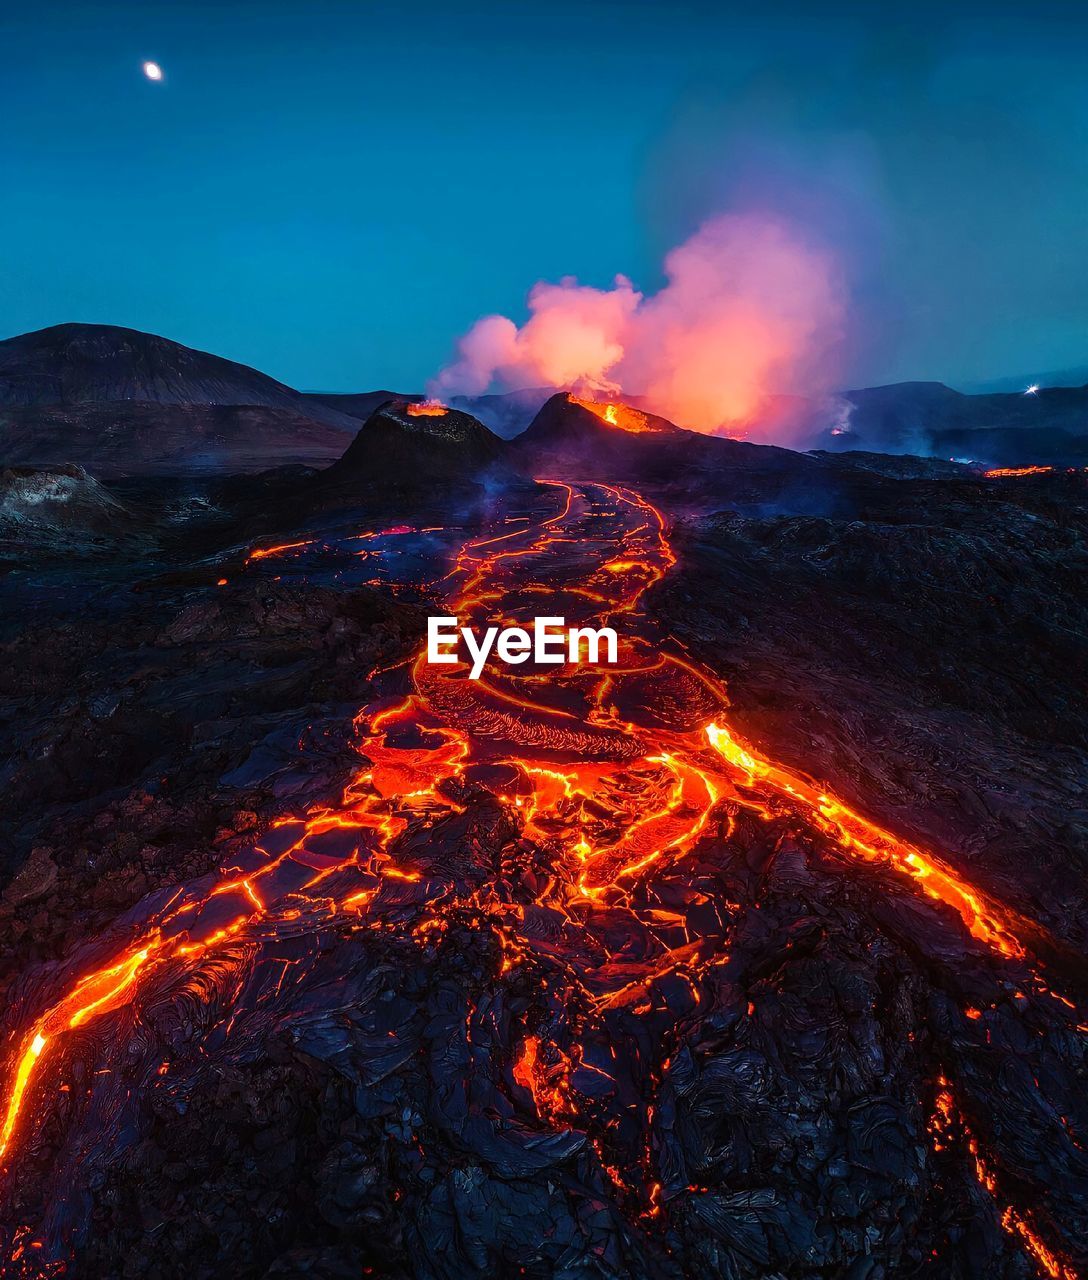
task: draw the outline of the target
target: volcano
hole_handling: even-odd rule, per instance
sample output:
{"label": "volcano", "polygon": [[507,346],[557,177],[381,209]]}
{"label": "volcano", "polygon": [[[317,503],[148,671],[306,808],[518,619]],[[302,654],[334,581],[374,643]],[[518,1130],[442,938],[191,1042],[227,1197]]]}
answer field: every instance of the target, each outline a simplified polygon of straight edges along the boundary
{"label": "volcano", "polygon": [[343,456],[308,482],[293,499],[312,510],[370,502],[383,511],[395,494],[397,501],[412,508],[423,502],[439,512],[453,504],[472,501],[481,492],[481,481],[490,473],[510,473],[504,464],[508,446],[469,414],[448,407],[406,400],[391,400],[367,417]]}
{"label": "volcano", "polygon": [[376,468],[381,476],[404,478],[420,477],[437,478],[456,472],[470,472],[498,461],[503,451],[502,442],[477,420],[467,413],[440,405],[428,406],[405,401],[392,401],[370,415],[344,455],[328,473],[330,481],[373,473]]}
{"label": "volcano", "polygon": [[814,501],[821,510],[845,510],[850,506],[839,469],[818,456],[685,430],[660,417],[630,407],[582,399],[560,392],[548,401],[524,433],[512,442],[511,456],[526,474],[539,474],[550,469],[566,475],[649,485],[657,496],[681,509],[691,505],[738,503],[765,510],[776,503],[803,509]]}
{"label": "volcano", "polygon": [[[1088,626],[1086,476],[1055,469],[1011,476],[808,454],[688,433],[628,405],[551,398],[521,438],[505,443],[464,411],[392,399],[372,412],[340,459],[323,471],[220,479],[214,517],[165,515],[157,480],[71,483],[84,508],[141,515],[141,542],[14,568],[3,577],[5,878],[0,904],[0,1256],[12,1276],[590,1276],[646,1278],[1081,1276],[1088,1261],[1084,790],[1088,769],[1081,637]],[[619,635],[615,664],[451,666],[427,663],[426,618],[439,613],[477,630],[552,616]],[[43,481],[11,481],[24,506]]]}

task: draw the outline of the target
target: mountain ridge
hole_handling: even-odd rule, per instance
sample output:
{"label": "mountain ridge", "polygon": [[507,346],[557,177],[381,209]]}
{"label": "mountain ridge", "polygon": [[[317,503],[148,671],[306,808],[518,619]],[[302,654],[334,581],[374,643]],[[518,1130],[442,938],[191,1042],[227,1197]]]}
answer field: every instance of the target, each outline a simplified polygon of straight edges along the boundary
{"label": "mountain ridge", "polygon": [[0,407],[24,407],[129,401],[165,404],[249,405],[291,410],[348,433],[356,429],[357,419],[316,398],[312,398],[251,367],[156,335],[120,326],[78,323],[64,323],[0,340]]}
{"label": "mountain ridge", "polygon": [[[135,432],[131,462],[137,471],[155,464],[155,405],[161,418],[163,467],[168,470],[234,465],[249,471],[289,459],[317,465],[333,462],[350,446],[363,424],[385,405],[417,403],[422,396],[381,390],[353,393],[301,392],[251,367],[165,338],[122,326],[72,322],[59,324],[0,340],[0,463],[33,465],[75,462],[94,470],[116,471],[124,464],[125,430]],[[918,380],[851,389],[820,401],[778,396],[768,398],[765,418],[751,424],[756,439],[787,438],[795,451],[815,448],[968,459],[989,466],[1025,464],[1081,465],[1088,454],[1088,386],[1038,388],[1036,392],[964,392],[937,381]],[[470,414],[498,438],[523,441],[541,416],[555,412],[555,397],[536,387],[525,391],[451,399],[450,410]],[[623,447],[636,454],[646,451],[636,432],[617,433],[593,430],[610,454]],[[188,422],[195,433],[188,450],[181,433]],[[621,402],[642,413],[637,397]]]}

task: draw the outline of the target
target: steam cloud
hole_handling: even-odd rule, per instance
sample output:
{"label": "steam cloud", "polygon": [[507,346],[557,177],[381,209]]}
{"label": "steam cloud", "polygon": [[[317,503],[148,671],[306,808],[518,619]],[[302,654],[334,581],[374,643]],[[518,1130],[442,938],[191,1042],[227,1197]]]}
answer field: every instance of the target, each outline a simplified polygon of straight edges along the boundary
{"label": "steam cloud", "polygon": [[481,394],[494,385],[507,389],[545,386],[629,399],[681,426],[709,433],[732,431],[752,423],[773,392],[822,392],[833,376],[829,358],[844,336],[845,294],[836,263],[781,220],[749,213],[715,217],[665,257],[666,284],[656,295],[644,296],[621,274],[607,291],[579,284],[572,278],[535,284],[528,297],[530,317],[520,328],[506,316],[481,317],[457,343],[458,356],[427,388],[435,397]]}

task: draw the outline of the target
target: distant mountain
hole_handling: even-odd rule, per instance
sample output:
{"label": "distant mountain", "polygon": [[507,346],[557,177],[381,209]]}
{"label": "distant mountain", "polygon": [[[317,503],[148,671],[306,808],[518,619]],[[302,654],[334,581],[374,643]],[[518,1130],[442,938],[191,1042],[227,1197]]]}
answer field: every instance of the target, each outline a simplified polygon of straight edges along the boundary
{"label": "distant mountain", "polygon": [[140,331],[105,325],[64,324],[0,341],[0,464],[42,466],[77,464],[98,475],[259,470],[285,463],[326,464],[337,459],[358,427],[357,420],[332,406],[320,403],[249,367]]}
{"label": "distant mountain", "polygon": [[[597,471],[632,476],[639,467],[748,465],[733,442],[683,431],[645,413],[654,430],[620,431],[572,397],[540,388],[454,399],[445,420],[411,417],[406,408],[423,397],[380,390],[350,394],[302,393],[247,366],[150,334],[109,325],[63,324],[0,341],[0,464],[46,466],[75,462],[97,475],[230,470],[248,472],[292,462],[320,466],[336,460],[363,424],[388,407],[371,432],[372,445],[382,438],[388,466],[428,479],[443,456],[461,473],[481,466],[505,440],[514,440],[523,466],[592,459]],[[1034,394],[995,392],[970,396],[933,381],[854,389],[821,401],[787,396],[770,397],[750,433],[756,438],[782,440],[797,448],[956,458],[997,466],[1033,463],[1081,466],[1088,460],[1088,386],[1044,387]],[[658,438],[666,429],[679,434],[668,447]],[[446,435],[465,428],[456,451]],[[369,460],[355,452],[352,466]],[[627,411],[641,412],[635,400]]]}
{"label": "distant mountain", "polygon": [[1076,434],[1059,427],[1031,427],[953,428],[934,431],[931,436],[932,452],[938,457],[974,460],[992,466],[1015,466],[1042,464],[1064,467],[1080,467],[1088,464],[1088,433]]}
{"label": "distant mountain", "polygon": [[1088,366],[1079,365],[1062,369],[1036,370],[1026,374],[1021,372],[1014,375],[988,379],[968,384],[965,389],[968,394],[1013,393],[1023,393],[1030,385],[1038,385],[1042,387],[1073,387],[1088,385]]}
{"label": "distant mountain", "polygon": [[1000,465],[1031,461],[1063,463],[1082,458],[1088,445],[1088,387],[1044,387],[1036,393],[995,393],[968,395],[936,382],[912,382],[846,391],[842,395],[843,411],[837,422],[819,432],[817,442],[825,448],[962,457]]}
{"label": "distant mountain", "polygon": [[356,393],[304,393],[306,400],[332,409],[357,420],[353,428],[357,430],[359,422],[365,421],[374,411],[390,400],[398,400],[408,404],[424,400],[423,394],[408,394],[385,390],[376,391]]}
{"label": "distant mountain", "polygon": [[316,421],[292,408],[240,405],[123,402],[29,405],[0,408],[0,465],[41,466],[76,464],[99,476],[258,471],[288,463],[325,465],[336,460],[344,451],[345,435],[341,429]]}
{"label": "distant mountain", "polygon": [[352,433],[358,425],[348,413],[309,397],[249,367],[157,336],[114,325],[62,324],[0,341],[0,408],[130,401],[174,405],[252,405],[286,410]]}

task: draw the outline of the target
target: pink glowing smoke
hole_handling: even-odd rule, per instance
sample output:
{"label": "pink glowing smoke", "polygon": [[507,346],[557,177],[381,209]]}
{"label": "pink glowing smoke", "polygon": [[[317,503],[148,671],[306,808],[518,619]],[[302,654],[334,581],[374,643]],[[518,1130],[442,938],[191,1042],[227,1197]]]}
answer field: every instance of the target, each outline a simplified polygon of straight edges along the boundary
{"label": "pink glowing smoke", "polygon": [[666,285],[647,298],[621,275],[610,290],[595,289],[567,278],[557,284],[537,283],[528,296],[530,318],[520,327],[502,315],[484,316],[458,341],[458,358],[433,380],[428,391],[437,397],[481,394],[493,385],[508,389],[545,386],[626,398],[684,427],[705,432],[731,431],[758,418],[773,393],[823,392],[834,375],[830,358],[844,335],[845,293],[834,261],[778,219],[749,214],[717,216],[665,257]]}

